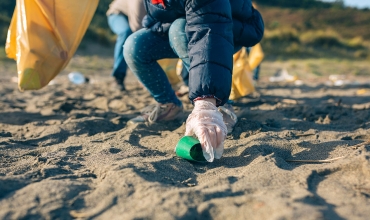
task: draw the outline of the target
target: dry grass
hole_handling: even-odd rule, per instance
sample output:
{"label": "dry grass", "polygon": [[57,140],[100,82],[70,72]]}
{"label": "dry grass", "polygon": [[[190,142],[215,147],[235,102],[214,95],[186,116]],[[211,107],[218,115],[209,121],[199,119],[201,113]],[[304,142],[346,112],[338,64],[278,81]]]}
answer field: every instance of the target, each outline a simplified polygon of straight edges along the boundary
{"label": "dry grass", "polygon": [[330,75],[343,75],[344,78],[349,79],[357,77],[368,78],[370,77],[370,63],[367,61],[354,61],[346,59],[339,59],[335,58],[333,59],[300,59],[270,60],[264,60],[261,65],[260,73],[260,77],[261,81],[268,81],[268,78],[274,74],[280,69],[286,69],[288,73],[295,76],[299,79],[305,82],[316,82],[318,81],[323,82],[327,81]]}
{"label": "dry grass", "polygon": [[365,27],[370,23],[370,13],[365,10],[343,9],[289,9],[269,7],[258,7],[264,19],[266,29],[262,44],[267,55],[267,59],[310,58],[331,58],[335,57],[343,59],[362,60],[370,60],[369,50],[370,46],[370,34],[369,29]]}

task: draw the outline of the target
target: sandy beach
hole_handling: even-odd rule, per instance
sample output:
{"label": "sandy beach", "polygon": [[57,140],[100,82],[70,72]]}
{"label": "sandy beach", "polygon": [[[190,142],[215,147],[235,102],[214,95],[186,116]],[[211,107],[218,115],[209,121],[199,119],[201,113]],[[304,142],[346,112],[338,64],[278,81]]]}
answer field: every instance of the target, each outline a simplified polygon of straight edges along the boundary
{"label": "sandy beach", "polygon": [[[270,83],[268,77],[281,63],[267,61],[262,64],[261,78],[256,94],[237,100],[234,105],[239,120],[233,132],[227,138],[223,157],[211,163],[191,162],[175,156],[174,147],[185,131],[184,121],[161,124],[127,125],[127,121],[138,114],[142,108],[154,102],[149,93],[141,87],[133,75],[129,74],[126,82],[127,92],[119,92],[113,88],[113,81],[109,74],[112,62],[109,50],[106,55],[94,56],[77,55],[63,72],[55,78],[51,84],[41,90],[20,92],[14,78],[16,72],[15,61],[1,59],[0,101],[0,219],[327,219],[370,219],[370,67],[364,65],[361,71],[369,75],[346,75],[348,82],[340,86],[334,86],[327,83],[328,75],[337,74],[335,70],[323,69],[324,75],[319,77],[305,72],[295,72],[304,83]],[[67,74],[76,69],[90,77],[90,84],[74,85],[68,81]],[[190,114],[193,106],[183,97],[186,114]],[[289,70],[302,69],[297,61]]]}

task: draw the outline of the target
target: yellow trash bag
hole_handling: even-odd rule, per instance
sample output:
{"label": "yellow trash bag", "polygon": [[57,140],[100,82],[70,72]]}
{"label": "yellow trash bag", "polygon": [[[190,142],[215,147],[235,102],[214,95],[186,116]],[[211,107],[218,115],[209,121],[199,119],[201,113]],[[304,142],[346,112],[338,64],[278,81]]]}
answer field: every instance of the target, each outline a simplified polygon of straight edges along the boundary
{"label": "yellow trash bag", "polygon": [[249,65],[251,70],[253,70],[261,63],[264,58],[264,54],[260,43],[257,44],[251,48],[249,55]]}
{"label": "yellow trash bag", "polygon": [[181,80],[177,74],[176,73],[176,69],[178,61],[178,59],[163,59],[157,61],[162,68],[166,74],[168,78],[171,85],[174,86],[181,81]]}
{"label": "yellow trash bag", "polygon": [[18,84],[20,90],[34,90],[39,89],[47,85],[68,63],[74,54],[81,41],[96,10],[99,0],[16,0],[16,6],[8,32],[6,44],[6,52],[8,57],[17,60]]}
{"label": "yellow trash bag", "polygon": [[243,46],[243,48],[233,55],[233,66],[232,85],[231,92],[229,98],[229,99],[234,100],[250,94],[255,91],[255,88],[253,83],[252,74],[252,70],[249,64],[248,54],[247,53],[245,48]]}
{"label": "yellow trash bag", "polygon": [[[240,49],[237,53],[234,54],[233,59],[233,67],[232,86],[230,95],[228,99],[234,100],[250,94],[256,90],[253,83],[252,74],[252,70],[258,66],[264,58],[264,54],[260,44],[258,44],[251,48],[250,55],[249,57],[245,48]],[[182,68],[182,63],[181,59],[179,59],[176,66],[176,71],[177,79],[181,80],[180,77]],[[175,73],[170,73],[173,74],[173,78],[175,78]]]}

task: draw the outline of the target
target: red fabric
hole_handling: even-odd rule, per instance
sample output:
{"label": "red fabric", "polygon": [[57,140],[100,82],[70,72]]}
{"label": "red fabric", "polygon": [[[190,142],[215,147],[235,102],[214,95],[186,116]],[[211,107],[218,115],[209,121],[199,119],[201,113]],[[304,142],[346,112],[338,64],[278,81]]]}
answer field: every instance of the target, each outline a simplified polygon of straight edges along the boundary
{"label": "red fabric", "polygon": [[164,2],[164,0],[151,0],[151,3],[154,4],[160,4],[164,7],[165,7]]}

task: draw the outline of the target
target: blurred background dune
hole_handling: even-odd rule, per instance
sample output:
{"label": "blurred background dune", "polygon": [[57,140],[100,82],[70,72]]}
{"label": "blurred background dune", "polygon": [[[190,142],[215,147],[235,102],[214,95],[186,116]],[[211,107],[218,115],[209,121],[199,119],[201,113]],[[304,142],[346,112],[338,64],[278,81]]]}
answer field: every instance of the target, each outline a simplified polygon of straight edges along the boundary
{"label": "blurred background dune", "polygon": [[[263,48],[266,53],[266,60],[297,58],[339,58],[361,60],[370,60],[369,50],[370,46],[370,30],[368,26],[370,23],[370,10],[363,1],[359,1],[358,8],[353,7],[354,1],[350,1],[348,6],[346,1],[328,1],[304,0],[300,1],[278,0],[260,0],[254,1],[263,16],[265,24],[265,35],[262,41]],[[115,37],[108,27],[105,14],[111,0],[100,0],[99,6],[79,49],[87,48],[89,40],[106,47],[112,47],[114,43]],[[2,0],[0,3],[0,47],[3,48],[6,40],[7,31],[15,5],[15,0]],[[2,48],[1,58],[4,58],[4,51]]]}

